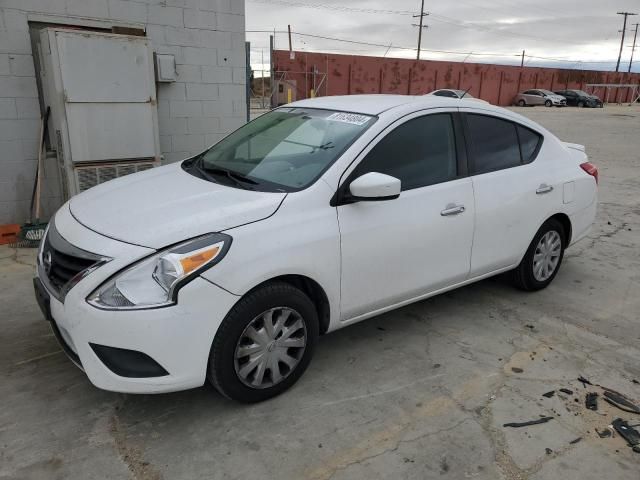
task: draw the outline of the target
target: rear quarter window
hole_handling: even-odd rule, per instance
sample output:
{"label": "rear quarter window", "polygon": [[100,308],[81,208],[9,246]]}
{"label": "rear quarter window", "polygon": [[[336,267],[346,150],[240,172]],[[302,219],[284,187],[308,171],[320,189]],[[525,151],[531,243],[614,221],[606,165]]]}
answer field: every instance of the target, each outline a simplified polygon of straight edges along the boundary
{"label": "rear quarter window", "polygon": [[534,161],[538,153],[542,143],[542,136],[526,127],[517,124],[517,130],[520,143],[522,162],[524,164],[530,163]]}

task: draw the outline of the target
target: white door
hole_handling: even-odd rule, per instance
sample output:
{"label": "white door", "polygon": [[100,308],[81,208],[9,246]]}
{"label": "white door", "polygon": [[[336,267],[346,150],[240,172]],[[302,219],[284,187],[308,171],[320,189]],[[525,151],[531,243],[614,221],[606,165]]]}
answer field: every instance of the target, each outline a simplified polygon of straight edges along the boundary
{"label": "white door", "polygon": [[474,224],[474,202],[471,178],[459,178],[453,114],[441,111],[426,115],[414,115],[387,129],[378,143],[363,154],[363,158],[351,172],[347,172],[342,188],[347,189],[351,181],[368,172],[379,172],[399,178],[402,183],[402,192],[399,199],[345,204],[337,207],[341,239],[342,274],[341,281],[341,318],[347,320],[465,280],[469,272],[471,248]]}
{"label": "white door", "polygon": [[472,253],[471,276],[475,277],[517,264],[524,254],[540,225],[557,206],[562,204],[562,188],[554,182],[554,170],[545,164],[543,155],[539,154],[543,147],[541,135],[523,126],[508,120],[482,114],[474,114],[470,111],[465,116],[468,131],[470,170],[475,195],[476,221]]}

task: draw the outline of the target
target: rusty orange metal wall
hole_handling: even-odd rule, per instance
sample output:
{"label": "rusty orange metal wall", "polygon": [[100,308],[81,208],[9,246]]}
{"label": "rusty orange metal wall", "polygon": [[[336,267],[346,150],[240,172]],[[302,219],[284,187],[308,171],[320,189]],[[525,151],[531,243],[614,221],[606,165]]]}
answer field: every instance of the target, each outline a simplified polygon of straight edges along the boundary
{"label": "rusty orange metal wall", "polygon": [[[470,89],[470,94],[496,105],[511,105],[515,95],[524,89],[539,88],[554,90],[571,88],[584,90],[587,83],[640,84],[640,74],[634,74],[594,71],[511,66],[422,60],[398,59],[375,57],[304,52],[295,52],[295,59],[291,61],[289,51],[275,50],[274,61],[276,79],[296,80],[296,98],[308,98],[316,80],[318,96],[376,93],[408,94],[417,95],[424,94],[438,88]],[[611,89],[610,101],[628,102],[632,100],[630,89]],[[593,91],[604,100],[606,93],[603,88]]]}

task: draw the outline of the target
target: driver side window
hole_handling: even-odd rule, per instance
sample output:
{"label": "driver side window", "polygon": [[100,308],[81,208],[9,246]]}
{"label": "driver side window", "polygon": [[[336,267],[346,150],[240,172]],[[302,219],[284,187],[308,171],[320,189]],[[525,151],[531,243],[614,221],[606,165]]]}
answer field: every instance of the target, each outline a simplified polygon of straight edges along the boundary
{"label": "driver side window", "polygon": [[399,126],[389,133],[371,150],[354,171],[352,179],[370,172],[376,172],[389,175],[401,180],[402,191],[414,189],[455,179],[457,175],[457,160],[453,120],[451,114],[433,114],[412,119]]}

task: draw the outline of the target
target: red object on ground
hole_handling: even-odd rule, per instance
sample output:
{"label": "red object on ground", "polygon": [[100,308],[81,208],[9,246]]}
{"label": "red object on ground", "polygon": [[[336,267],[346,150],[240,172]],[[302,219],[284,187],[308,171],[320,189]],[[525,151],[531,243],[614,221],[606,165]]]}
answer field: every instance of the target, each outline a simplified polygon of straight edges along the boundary
{"label": "red object on ground", "polygon": [[0,225],[0,245],[12,243],[17,241],[17,235],[20,231],[20,225],[16,224],[6,224],[4,225]]}

